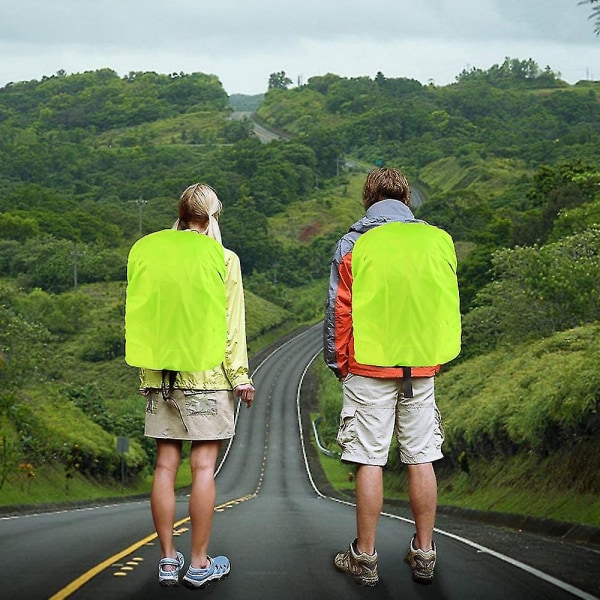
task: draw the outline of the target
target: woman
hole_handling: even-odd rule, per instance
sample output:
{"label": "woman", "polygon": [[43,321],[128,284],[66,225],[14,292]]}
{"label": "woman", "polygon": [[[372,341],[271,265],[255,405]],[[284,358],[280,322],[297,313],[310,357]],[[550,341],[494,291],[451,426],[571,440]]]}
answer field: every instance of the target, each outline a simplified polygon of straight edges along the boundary
{"label": "woman", "polygon": [[[167,386],[165,371],[140,368],[141,391],[147,398],[145,435],[157,439],[157,457],[151,496],[151,510],[163,557],[159,563],[159,583],[166,586],[177,585],[179,573],[185,563],[182,554],[175,549],[173,538],[173,528],[175,517],[175,481],[181,458],[183,440],[191,441],[190,462],[192,481],[189,509],[192,530],[190,566],[182,580],[188,587],[201,588],[210,582],[224,578],[230,571],[229,559],[222,556],[212,558],[207,554],[216,497],[214,472],[221,441],[233,437],[235,429],[234,396],[239,397],[249,409],[253,402],[255,390],[249,374],[246,343],[244,298],[239,257],[224,247],[225,271],[226,336],[224,359],[219,366],[205,371],[171,372]],[[198,183],[186,188],[179,201],[179,217],[172,228],[193,235],[205,235],[221,243],[218,219],[222,206],[214,190],[208,185]]]}

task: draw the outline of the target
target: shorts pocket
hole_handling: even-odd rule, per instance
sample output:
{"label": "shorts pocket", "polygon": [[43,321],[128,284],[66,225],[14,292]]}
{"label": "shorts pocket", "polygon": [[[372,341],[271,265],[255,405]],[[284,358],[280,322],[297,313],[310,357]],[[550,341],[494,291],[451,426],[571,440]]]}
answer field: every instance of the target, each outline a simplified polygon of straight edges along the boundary
{"label": "shorts pocket", "polygon": [[185,391],[185,406],[187,416],[192,417],[217,415],[217,401],[215,395],[207,392],[193,392]]}
{"label": "shorts pocket", "polygon": [[436,405],[435,410],[435,427],[436,425],[435,434],[435,438],[436,446],[439,450],[445,440],[445,435],[441,415],[439,410]]}
{"label": "shorts pocket", "polygon": [[356,435],[355,420],[356,412],[356,408],[342,408],[340,416],[340,423],[337,438],[337,443],[343,448],[355,441]]}

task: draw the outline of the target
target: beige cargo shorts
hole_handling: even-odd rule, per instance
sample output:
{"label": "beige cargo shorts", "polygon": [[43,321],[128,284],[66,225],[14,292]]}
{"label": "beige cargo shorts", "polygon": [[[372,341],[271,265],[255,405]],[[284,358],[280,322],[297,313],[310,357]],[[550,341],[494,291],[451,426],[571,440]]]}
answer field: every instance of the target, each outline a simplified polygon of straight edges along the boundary
{"label": "beige cargo shorts", "polygon": [[412,378],[414,398],[405,398],[402,392],[402,379],[380,379],[350,374],[343,380],[343,403],[337,440],[342,449],[342,461],[383,467],[387,462],[393,434],[398,441],[401,462],[405,464],[419,464],[432,462],[443,457],[441,449],[444,437],[440,414],[435,402],[434,387],[434,377]]}
{"label": "beige cargo shorts", "polygon": [[171,390],[168,401],[164,397],[161,390],[151,389],[146,392],[145,435],[154,438],[188,440],[194,441],[227,439],[233,437],[235,433],[235,416],[234,397],[232,391],[215,391],[176,389]]}

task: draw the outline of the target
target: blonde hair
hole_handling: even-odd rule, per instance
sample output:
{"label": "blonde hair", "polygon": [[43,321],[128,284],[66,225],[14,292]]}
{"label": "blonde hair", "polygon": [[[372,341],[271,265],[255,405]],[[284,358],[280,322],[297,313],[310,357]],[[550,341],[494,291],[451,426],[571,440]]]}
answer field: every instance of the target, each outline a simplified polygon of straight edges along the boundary
{"label": "blonde hair", "polygon": [[366,209],[378,201],[388,199],[395,199],[409,205],[410,197],[410,188],[407,179],[401,171],[387,166],[371,171],[367,177],[363,190],[363,204]]}
{"label": "blonde hair", "polygon": [[197,224],[205,229],[205,233],[221,243],[221,236],[218,224],[218,217],[222,209],[222,205],[214,189],[207,184],[201,183],[196,183],[186,188],[180,197],[178,206],[179,216],[172,228],[182,230],[190,229],[192,224]]}

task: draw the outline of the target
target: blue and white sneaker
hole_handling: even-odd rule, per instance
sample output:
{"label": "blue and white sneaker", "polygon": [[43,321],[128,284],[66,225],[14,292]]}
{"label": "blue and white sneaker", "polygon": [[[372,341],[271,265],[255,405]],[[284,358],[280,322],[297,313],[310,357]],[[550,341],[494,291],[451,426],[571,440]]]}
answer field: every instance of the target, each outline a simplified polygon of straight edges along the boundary
{"label": "blue and white sneaker", "polygon": [[[162,586],[174,586],[178,585],[179,573],[184,565],[184,556],[179,552],[177,552],[177,559],[169,558],[164,558],[159,561],[158,573],[159,579],[159,584]],[[165,566],[170,566],[175,568],[168,570],[164,569]]]}
{"label": "blue and white sneaker", "polygon": [[228,558],[224,556],[218,556],[214,558],[207,556],[209,564],[205,569],[197,569],[190,566],[187,571],[182,580],[187,587],[194,589],[199,589],[203,588],[213,581],[219,581],[226,578],[229,574],[230,570],[230,562]]}

